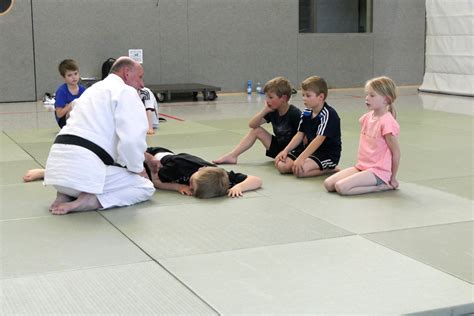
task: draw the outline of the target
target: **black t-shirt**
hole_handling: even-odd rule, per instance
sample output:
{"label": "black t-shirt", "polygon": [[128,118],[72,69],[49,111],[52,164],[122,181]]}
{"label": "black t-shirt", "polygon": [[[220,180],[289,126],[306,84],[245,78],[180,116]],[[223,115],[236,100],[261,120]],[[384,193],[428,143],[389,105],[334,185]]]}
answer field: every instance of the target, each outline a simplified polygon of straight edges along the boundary
{"label": "black t-shirt", "polygon": [[316,117],[312,118],[310,117],[306,117],[302,115],[299,126],[298,131],[303,132],[307,138],[308,144],[315,139],[317,135],[327,136],[325,140],[316,151],[319,152],[326,152],[330,154],[339,156],[342,148],[341,139],[340,119],[334,108],[325,103],[323,107]]}
{"label": "black t-shirt", "polygon": [[274,134],[280,143],[288,143],[293,137],[297,133],[301,115],[301,111],[293,105],[289,105],[288,111],[282,116],[279,115],[278,111],[274,111],[269,113],[264,116],[264,118],[267,122],[272,124]]}
{"label": "black t-shirt", "polygon": [[[161,182],[168,183],[178,183],[180,184],[189,185],[190,177],[202,167],[209,166],[215,167],[217,166],[198,157],[184,153],[175,154],[164,156],[161,160],[162,167],[159,169],[158,174]],[[229,188],[231,188],[235,185],[243,181],[247,178],[247,175],[240,173],[236,173],[232,171],[226,171],[229,177]]]}

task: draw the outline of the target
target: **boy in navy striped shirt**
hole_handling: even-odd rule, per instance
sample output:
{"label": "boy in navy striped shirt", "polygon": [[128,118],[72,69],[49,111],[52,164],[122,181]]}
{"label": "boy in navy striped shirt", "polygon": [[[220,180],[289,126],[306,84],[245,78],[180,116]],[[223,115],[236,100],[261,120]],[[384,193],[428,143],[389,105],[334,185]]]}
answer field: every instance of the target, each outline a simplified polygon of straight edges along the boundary
{"label": "boy in navy striped shirt", "polygon": [[[306,108],[302,115],[297,133],[286,147],[279,153],[275,159],[275,166],[281,174],[292,173],[297,177],[310,177],[317,176],[331,172],[336,172],[340,170],[337,167],[341,153],[341,140],[340,119],[335,109],[328,105],[325,100],[328,94],[327,83],[322,77],[312,76],[302,81],[303,99]],[[301,143],[305,144],[302,150],[296,149]]]}

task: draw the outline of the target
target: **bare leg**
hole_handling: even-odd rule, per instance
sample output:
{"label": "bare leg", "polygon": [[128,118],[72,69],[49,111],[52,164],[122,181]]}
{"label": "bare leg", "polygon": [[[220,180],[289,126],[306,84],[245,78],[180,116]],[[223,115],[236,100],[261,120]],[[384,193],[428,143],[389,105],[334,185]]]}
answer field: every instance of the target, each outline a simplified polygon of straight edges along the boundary
{"label": "bare leg", "polygon": [[51,209],[52,213],[56,215],[61,215],[66,214],[73,211],[82,211],[95,210],[102,207],[100,203],[95,195],[82,192],[76,200],[69,202],[60,203]]}
{"label": "bare leg", "polygon": [[267,150],[269,148],[272,140],[272,135],[263,128],[262,127],[258,127],[254,129],[251,129],[249,133],[245,136],[235,148],[230,152],[211,162],[218,164],[236,164],[239,155],[251,148],[257,139],[259,139]]}
{"label": "bare leg", "polygon": [[333,169],[328,169],[320,170],[318,166],[318,169],[314,169],[306,171],[300,176],[301,178],[312,177],[318,176],[326,174],[335,173],[339,172],[341,170],[337,167],[336,167]]}
{"label": "bare leg", "polygon": [[335,183],[335,188],[338,193],[342,195],[354,195],[375,192],[383,191],[393,189],[391,186],[385,184],[381,185],[376,185],[377,180],[374,174],[368,171],[361,171],[339,181]]}
{"label": "bare leg", "polygon": [[24,182],[29,182],[43,179],[44,177],[45,170],[43,169],[29,169],[23,177]]}
{"label": "bare leg", "polygon": [[314,160],[307,158],[303,166],[303,174],[296,176],[302,178],[319,176],[324,174],[337,172],[341,170],[337,167],[333,169],[327,169],[321,170],[319,166]]}
{"label": "bare leg", "polygon": [[55,200],[51,205],[49,209],[51,211],[58,205],[61,203],[69,202],[73,200],[74,200],[74,198],[59,192],[57,192],[57,196]]}
{"label": "bare leg", "polygon": [[336,190],[335,186],[336,182],[337,182],[352,175],[357,173],[360,172],[359,170],[354,167],[350,167],[336,173],[327,178],[324,182],[325,189],[329,192],[335,192]]}

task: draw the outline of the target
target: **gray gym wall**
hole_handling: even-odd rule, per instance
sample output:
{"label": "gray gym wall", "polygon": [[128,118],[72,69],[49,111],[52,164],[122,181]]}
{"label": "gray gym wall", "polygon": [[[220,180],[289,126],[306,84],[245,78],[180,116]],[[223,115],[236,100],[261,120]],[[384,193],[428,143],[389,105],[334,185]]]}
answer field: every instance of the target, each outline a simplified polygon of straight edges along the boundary
{"label": "gray gym wall", "polygon": [[308,76],[316,74],[325,77],[331,87],[359,87],[372,76],[389,75],[400,85],[421,84],[424,70],[425,16],[425,0],[373,0],[373,33],[317,34],[298,34],[298,0],[65,0],[17,0],[12,10],[0,18],[0,102],[29,101],[41,98],[45,92],[53,92],[62,81],[57,70],[57,65],[63,58],[77,59],[82,77],[100,77],[101,65],[108,57],[127,55],[130,48],[143,49],[145,76],[145,84],[199,82],[221,86],[224,91],[244,91],[247,79],[264,82],[278,75],[286,76],[296,86]]}

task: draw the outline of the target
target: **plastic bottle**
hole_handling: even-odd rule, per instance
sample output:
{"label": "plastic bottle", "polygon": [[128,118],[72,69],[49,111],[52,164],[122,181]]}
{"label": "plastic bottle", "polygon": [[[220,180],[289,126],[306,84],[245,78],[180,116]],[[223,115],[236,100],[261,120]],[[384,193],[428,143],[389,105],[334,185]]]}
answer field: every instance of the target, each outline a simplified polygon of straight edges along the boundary
{"label": "plastic bottle", "polygon": [[252,94],[252,80],[248,80],[247,85],[247,92],[248,94]]}
{"label": "plastic bottle", "polygon": [[256,91],[257,94],[262,94],[262,88],[260,82],[257,82],[255,91]]}

